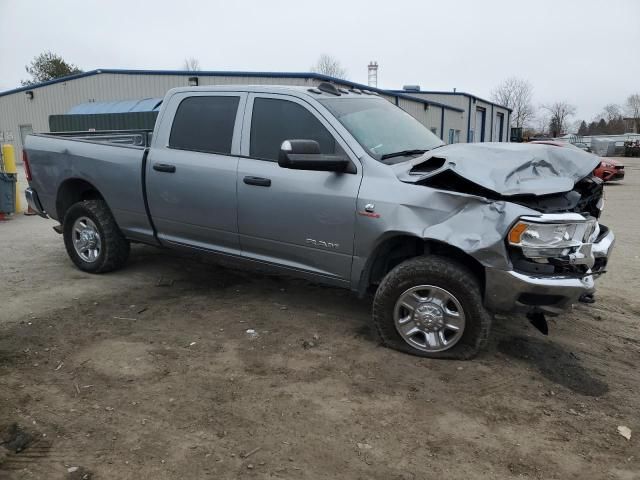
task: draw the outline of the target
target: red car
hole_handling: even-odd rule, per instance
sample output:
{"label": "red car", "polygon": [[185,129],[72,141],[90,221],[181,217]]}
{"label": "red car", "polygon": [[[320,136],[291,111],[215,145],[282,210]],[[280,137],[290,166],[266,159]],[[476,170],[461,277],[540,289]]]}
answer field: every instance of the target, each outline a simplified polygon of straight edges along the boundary
{"label": "red car", "polygon": [[[620,161],[609,158],[604,158],[600,157],[600,163],[594,170],[594,175],[602,179],[604,182],[622,180],[625,175],[624,164]],[[529,142],[535,144],[541,144],[552,145],[560,147],[567,147],[585,150],[570,143],[554,140],[537,140]]]}

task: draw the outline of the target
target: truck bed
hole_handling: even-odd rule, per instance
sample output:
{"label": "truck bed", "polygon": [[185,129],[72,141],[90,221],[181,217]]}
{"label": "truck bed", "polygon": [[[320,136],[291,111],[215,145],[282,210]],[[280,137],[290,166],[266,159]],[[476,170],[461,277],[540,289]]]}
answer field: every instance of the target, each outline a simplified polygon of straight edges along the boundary
{"label": "truck bed", "polygon": [[133,240],[153,241],[153,231],[145,208],[144,189],[144,164],[146,160],[146,147],[151,133],[144,131],[128,131],[126,132],[104,132],[96,133],[78,132],[31,135],[27,137],[25,146],[32,175],[31,185],[38,193],[40,201],[46,212],[52,218],[62,221],[58,216],[60,203],[66,201],[65,192],[70,185],[85,182],[94,187],[104,198],[109,199],[109,206],[118,224],[125,235]]}
{"label": "truck bed", "polygon": [[146,147],[150,146],[150,142],[152,134],[152,130],[114,130],[110,131],[88,132],[61,132],[42,134],[44,136],[60,137],[72,140],[79,140],[97,143],[107,143],[115,145],[126,145],[131,146]]}

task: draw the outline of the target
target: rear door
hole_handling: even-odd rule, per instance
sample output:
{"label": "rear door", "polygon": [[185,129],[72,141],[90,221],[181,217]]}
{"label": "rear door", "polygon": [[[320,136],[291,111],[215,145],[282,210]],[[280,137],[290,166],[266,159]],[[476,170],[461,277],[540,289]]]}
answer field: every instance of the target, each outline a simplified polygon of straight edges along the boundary
{"label": "rear door", "polygon": [[237,226],[237,204],[236,181],[240,143],[240,130],[247,94],[230,92],[179,92],[172,96],[159,121],[159,127],[147,160],[146,181],[149,209],[160,241],[218,251],[223,253],[240,254]]}
{"label": "rear door", "polygon": [[[315,274],[342,283],[350,279],[356,209],[356,200],[362,174],[362,168],[344,142],[313,106],[296,97],[284,95],[250,94],[243,129],[242,149],[243,155],[239,162],[237,185],[238,191],[238,225],[243,256]],[[281,143],[288,139],[309,139],[319,141],[322,153],[343,154],[349,156],[356,167],[357,173],[343,173],[295,170],[282,168],[276,163]]]}

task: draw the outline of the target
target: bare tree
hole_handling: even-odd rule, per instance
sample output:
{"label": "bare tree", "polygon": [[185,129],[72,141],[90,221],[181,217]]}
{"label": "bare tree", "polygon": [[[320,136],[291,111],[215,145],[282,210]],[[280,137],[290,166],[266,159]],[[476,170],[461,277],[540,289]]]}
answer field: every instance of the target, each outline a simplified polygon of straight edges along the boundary
{"label": "bare tree", "polygon": [[333,77],[342,79],[346,79],[347,73],[346,69],[342,67],[341,63],[335,58],[327,54],[322,54],[319,58],[315,65],[310,68],[312,72],[318,73]]}
{"label": "bare tree", "polygon": [[567,128],[567,121],[569,117],[575,115],[576,107],[564,101],[558,101],[551,104],[542,105],[541,108],[547,111],[550,115],[549,126],[550,134],[554,137],[560,136]]}
{"label": "bare tree", "polygon": [[636,93],[629,96],[626,101],[626,106],[628,116],[633,119],[635,126],[635,131],[640,133],[640,94]]}
{"label": "bare tree", "polygon": [[535,129],[539,135],[546,136],[548,132],[549,123],[549,117],[544,110],[537,114],[534,119],[535,123]]}
{"label": "bare tree", "polygon": [[512,109],[512,124],[516,127],[524,127],[535,117],[535,110],[532,103],[533,87],[528,81],[514,77],[510,77],[502,82],[499,86],[494,89],[491,95],[492,99],[497,103]]}
{"label": "bare tree", "polygon": [[200,71],[201,69],[200,65],[199,60],[193,57],[189,57],[184,59],[183,66],[183,70],[190,71]]}
{"label": "bare tree", "polygon": [[621,116],[622,111],[619,105],[615,104],[606,104],[601,115],[602,119],[603,118],[609,123],[617,119]]}

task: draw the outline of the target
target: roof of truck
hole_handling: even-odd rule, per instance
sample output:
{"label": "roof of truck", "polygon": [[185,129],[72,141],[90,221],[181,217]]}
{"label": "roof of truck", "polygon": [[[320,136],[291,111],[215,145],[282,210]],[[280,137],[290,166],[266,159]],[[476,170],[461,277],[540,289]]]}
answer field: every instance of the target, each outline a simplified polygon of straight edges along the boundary
{"label": "roof of truck", "polygon": [[277,85],[266,85],[262,84],[248,85],[238,85],[234,84],[222,85],[184,86],[171,88],[168,92],[206,92],[211,91],[228,92],[249,92],[272,93],[290,92],[300,94],[308,95],[314,97],[339,97],[347,95],[372,96],[379,97],[378,93],[368,89],[351,88],[347,88],[340,86],[324,82],[317,86]]}

